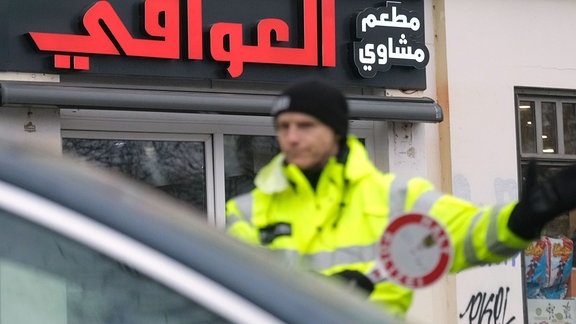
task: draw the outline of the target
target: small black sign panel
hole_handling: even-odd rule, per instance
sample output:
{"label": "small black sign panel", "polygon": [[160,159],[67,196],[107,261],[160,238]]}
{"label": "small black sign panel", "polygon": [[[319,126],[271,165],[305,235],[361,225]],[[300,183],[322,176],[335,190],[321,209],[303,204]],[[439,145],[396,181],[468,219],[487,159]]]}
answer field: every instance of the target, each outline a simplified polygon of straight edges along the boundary
{"label": "small black sign panel", "polygon": [[360,75],[365,78],[374,78],[377,73],[389,71],[392,66],[406,66],[421,69],[425,68],[429,60],[429,53],[424,42],[424,35],[422,23],[418,15],[403,8],[401,2],[387,2],[385,7],[373,8],[368,8],[362,11],[356,18],[356,37],[362,40],[354,42],[354,61]]}

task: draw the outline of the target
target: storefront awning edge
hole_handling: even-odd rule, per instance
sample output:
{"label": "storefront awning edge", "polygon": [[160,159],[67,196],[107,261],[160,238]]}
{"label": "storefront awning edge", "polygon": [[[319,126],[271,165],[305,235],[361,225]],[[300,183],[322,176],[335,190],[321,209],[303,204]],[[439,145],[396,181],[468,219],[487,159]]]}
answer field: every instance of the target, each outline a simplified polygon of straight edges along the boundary
{"label": "storefront awning edge", "polygon": [[[160,111],[200,113],[212,113],[254,115],[267,115],[275,97],[271,95],[257,94],[229,93],[152,89],[123,89],[83,86],[73,86],[50,83],[0,82],[0,106],[23,105],[87,109]],[[369,98],[349,98],[350,114],[353,119],[403,121],[420,122],[441,122],[443,118],[442,108],[431,98],[407,98],[371,97]]]}

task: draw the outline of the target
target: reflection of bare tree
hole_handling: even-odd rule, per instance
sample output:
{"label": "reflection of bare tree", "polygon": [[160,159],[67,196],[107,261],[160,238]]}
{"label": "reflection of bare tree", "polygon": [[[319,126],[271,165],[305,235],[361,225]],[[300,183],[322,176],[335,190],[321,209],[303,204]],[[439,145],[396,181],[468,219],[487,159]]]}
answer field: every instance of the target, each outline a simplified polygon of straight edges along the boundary
{"label": "reflection of bare tree", "polygon": [[205,185],[206,187],[204,143],[198,142],[146,141],[126,140],[63,139],[63,149],[65,153],[77,155],[90,162],[115,170],[160,189],[175,197],[191,203],[203,211],[207,211]]}
{"label": "reflection of bare tree", "polygon": [[267,136],[229,135],[227,137],[227,144],[225,148],[226,170],[225,169],[226,178],[225,191],[226,199],[229,199],[239,194],[245,193],[254,188],[253,180],[259,169],[269,162],[271,158],[279,152],[279,148],[275,137]]}
{"label": "reflection of bare tree", "polygon": [[[155,187],[177,198],[191,203],[205,213],[207,209],[205,162],[205,150],[203,142],[128,140],[87,139],[63,138],[63,151],[68,154],[73,154],[79,156],[88,161],[117,171]],[[258,170],[267,163],[279,150],[275,137],[269,136],[226,135],[225,156],[225,165],[226,181],[225,185],[226,199],[249,191],[254,187],[253,180]]]}
{"label": "reflection of bare tree", "polygon": [[568,154],[576,154],[576,104],[572,103],[562,103],[563,107],[563,122],[565,153]]}

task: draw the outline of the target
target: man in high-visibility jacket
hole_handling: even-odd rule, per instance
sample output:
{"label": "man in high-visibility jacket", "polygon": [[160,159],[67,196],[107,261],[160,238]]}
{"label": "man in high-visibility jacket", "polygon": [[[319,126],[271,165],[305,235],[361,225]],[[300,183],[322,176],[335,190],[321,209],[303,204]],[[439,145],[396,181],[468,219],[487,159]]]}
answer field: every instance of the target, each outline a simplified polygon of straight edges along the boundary
{"label": "man in high-visibility jacket", "polygon": [[346,99],[339,89],[318,81],[307,81],[291,86],[275,101],[272,112],[281,153],[259,171],[255,179],[255,189],[227,202],[227,229],[229,233],[249,243],[267,248],[282,256],[286,261],[326,275],[342,275],[368,290],[370,300],[384,305],[389,312],[402,315],[408,310],[412,299],[412,290],[385,280],[375,282],[367,277],[378,255],[378,244],[387,224],[398,216],[409,213],[428,214],[445,227],[454,249],[453,262],[449,271],[456,272],[479,264],[500,262],[518,253],[537,237],[547,222],[560,214],[576,207],[576,167],[568,168],[547,183],[526,187],[522,200],[498,206],[478,206],[453,196],[435,191],[431,183],[421,178],[401,179],[393,174],[380,172],[369,160],[363,146],[354,136],[348,135],[348,108]]}

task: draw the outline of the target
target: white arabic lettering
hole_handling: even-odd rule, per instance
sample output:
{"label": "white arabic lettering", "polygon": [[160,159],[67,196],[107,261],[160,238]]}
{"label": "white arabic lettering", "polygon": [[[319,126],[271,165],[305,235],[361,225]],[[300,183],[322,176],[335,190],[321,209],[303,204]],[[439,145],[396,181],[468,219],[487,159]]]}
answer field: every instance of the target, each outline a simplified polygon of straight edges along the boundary
{"label": "white arabic lettering", "polygon": [[420,20],[416,17],[412,17],[409,21],[406,15],[397,15],[397,6],[391,6],[391,19],[389,13],[384,13],[380,14],[380,18],[378,20],[375,14],[370,14],[366,16],[366,17],[362,19],[362,32],[367,32],[367,27],[371,28],[378,27],[387,27],[408,28],[416,32],[420,27]]}

